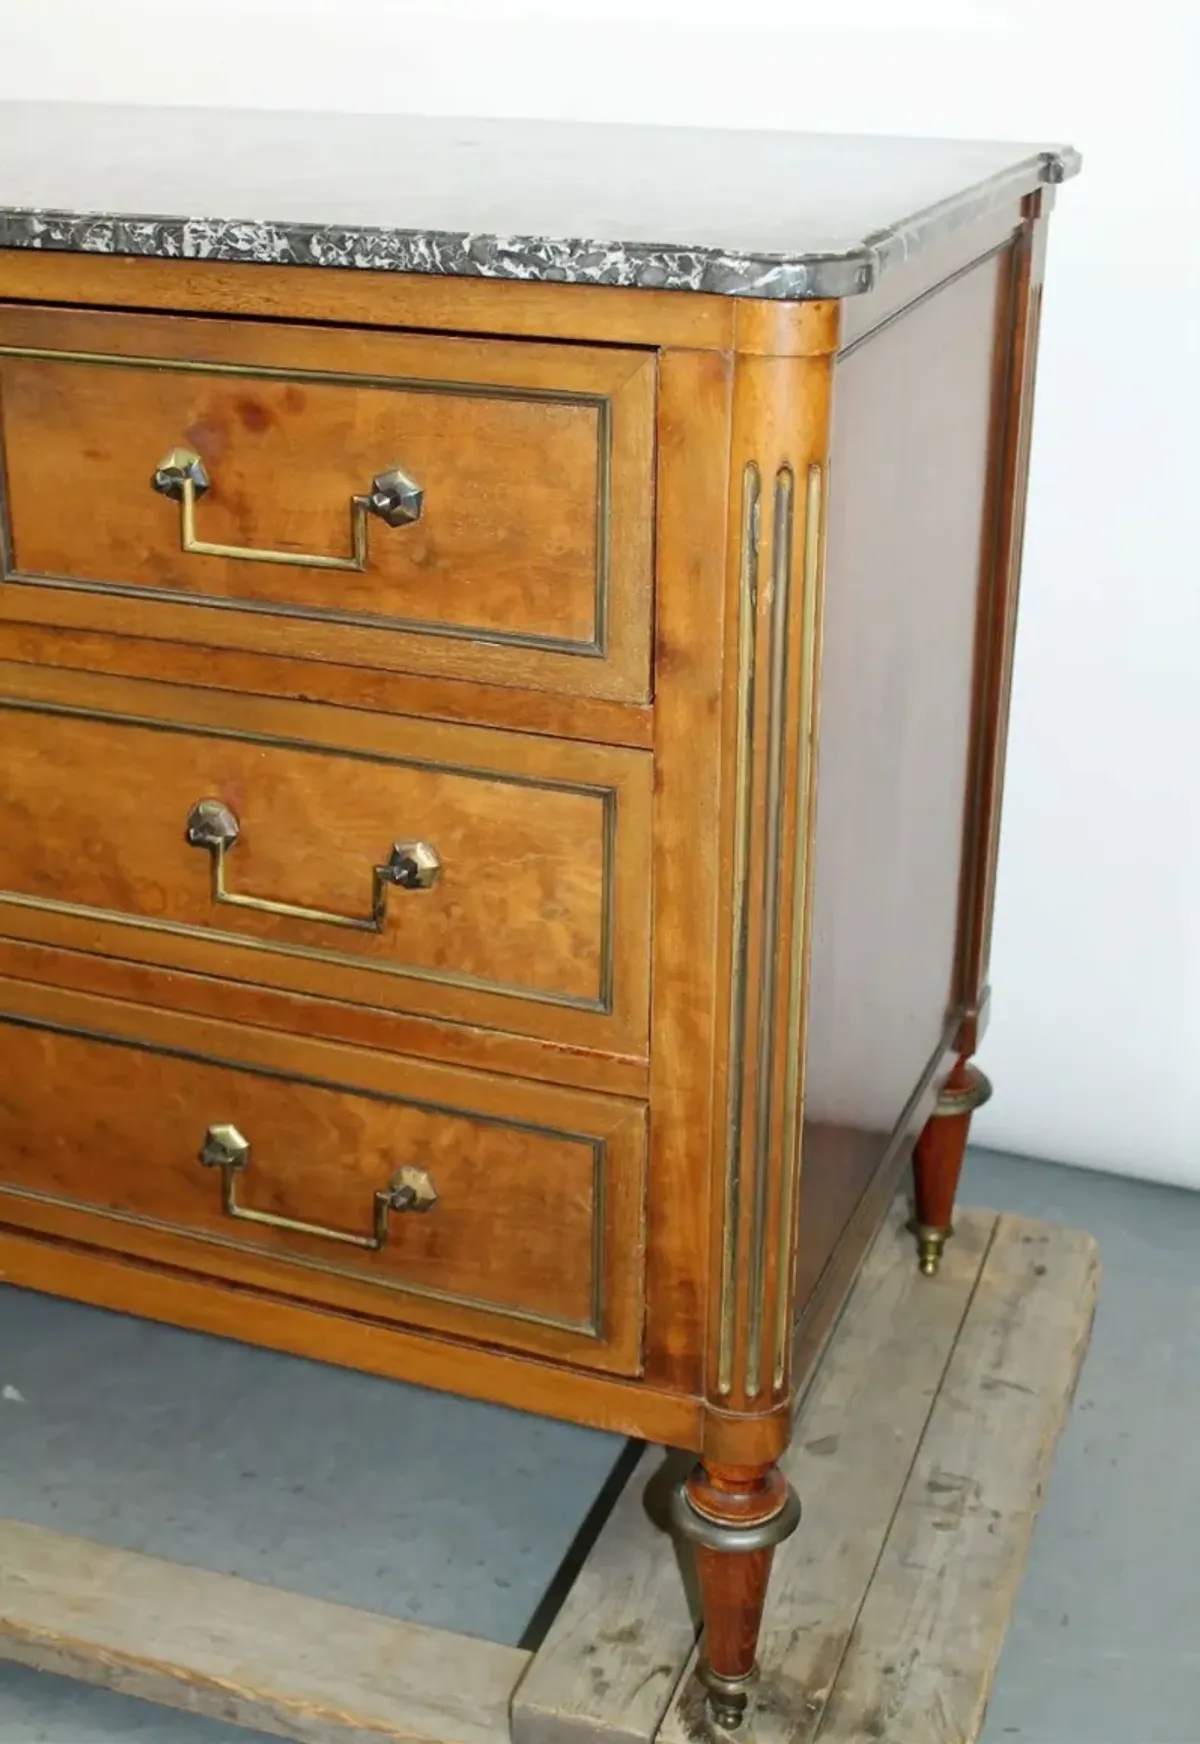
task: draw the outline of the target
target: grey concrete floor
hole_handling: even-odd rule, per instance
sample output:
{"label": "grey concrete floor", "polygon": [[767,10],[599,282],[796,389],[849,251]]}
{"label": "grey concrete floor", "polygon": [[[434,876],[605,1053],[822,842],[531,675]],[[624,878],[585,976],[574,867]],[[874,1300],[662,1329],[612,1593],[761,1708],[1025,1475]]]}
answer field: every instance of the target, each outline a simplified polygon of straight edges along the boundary
{"label": "grey concrete floor", "polygon": [[[0,1287],[0,1513],[115,1544],[510,1643],[526,1638],[573,1537],[623,1450],[616,1438],[357,1376]],[[1200,1196],[981,1152],[968,1161],[963,1200],[1087,1228],[1100,1239],[1104,1273],[1095,1337],[1049,1488],[991,1703],[983,1744],[1200,1744],[1200,1460],[1196,1450],[1200,1393]],[[0,1664],[1,1744],[239,1744],[255,1735]]]}

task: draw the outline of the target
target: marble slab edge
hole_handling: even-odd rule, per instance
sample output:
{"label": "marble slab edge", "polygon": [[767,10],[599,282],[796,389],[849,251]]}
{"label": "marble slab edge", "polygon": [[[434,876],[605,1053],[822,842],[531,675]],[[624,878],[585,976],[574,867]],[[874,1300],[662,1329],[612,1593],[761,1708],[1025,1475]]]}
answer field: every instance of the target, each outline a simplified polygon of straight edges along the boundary
{"label": "marble slab edge", "polygon": [[886,270],[1041,184],[1056,184],[1079,172],[1080,154],[1066,147],[1042,152],[886,228],[871,233],[849,251],[825,254],[734,254],[715,249],[600,240],[274,222],[269,220],[117,215],[0,206],[0,248],[198,261],[346,268],[439,276],[683,291],[781,301],[838,299],[871,291]]}

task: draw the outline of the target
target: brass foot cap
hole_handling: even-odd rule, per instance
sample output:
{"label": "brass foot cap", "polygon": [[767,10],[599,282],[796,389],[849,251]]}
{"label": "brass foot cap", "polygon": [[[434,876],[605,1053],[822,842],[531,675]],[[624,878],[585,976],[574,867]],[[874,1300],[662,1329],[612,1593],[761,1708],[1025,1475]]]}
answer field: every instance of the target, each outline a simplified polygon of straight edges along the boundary
{"label": "brass foot cap", "polygon": [[741,1726],[747,1714],[750,1695],[757,1680],[757,1666],[748,1676],[727,1679],[702,1662],[699,1675],[705,1690],[710,1711],[715,1724],[727,1730],[736,1730]]}
{"label": "brass foot cap", "polygon": [[952,1232],[950,1228],[940,1229],[913,1221],[910,1225],[911,1232],[916,1236],[920,1270],[923,1275],[930,1277],[935,1276],[939,1269],[946,1242]]}

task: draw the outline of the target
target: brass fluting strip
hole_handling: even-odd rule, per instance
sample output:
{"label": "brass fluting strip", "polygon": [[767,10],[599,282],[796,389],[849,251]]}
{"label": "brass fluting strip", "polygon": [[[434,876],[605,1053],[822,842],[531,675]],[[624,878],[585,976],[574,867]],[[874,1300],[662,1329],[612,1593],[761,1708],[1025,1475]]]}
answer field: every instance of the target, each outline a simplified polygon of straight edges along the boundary
{"label": "brass fluting strip", "polygon": [[785,464],[775,474],[769,632],[769,673],[765,811],[761,892],[762,938],[759,973],[754,1165],[745,1368],[746,1397],[755,1398],[762,1389],[762,1350],[766,1287],[766,1246],[773,1132],[772,1113],[776,1055],[776,991],[779,948],[780,876],[784,844],[785,809],[783,803],[787,753],[789,627],[795,490],[793,469]]}
{"label": "brass fluting strip", "polygon": [[741,1155],[744,1093],[743,1074],[746,1007],[746,964],[748,944],[747,890],[750,848],[755,690],[755,648],[761,479],[757,463],[750,461],[743,470],[737,657],[737,732],[728,1058],[728,1082],[719,1318],[717,1391],[724,1396],[732,1392],[736,1320],[736,1260],[739,1246],[741,1213]]}
{"label": "brass fluting strip", "polygon": [[801,726],[796,778],[795,829],[796,836],[791,903],[791,951],[786,1042],[786,1068],[783,1123],[783,1161],[776,1282],[774,1384],[777,1391],[785,1384],[791,1343],[790,1280],[801,1161],[804,1090],[804,1062],[811,896],[811,867],[813,852],[813,778],[818,712],[817,677],[825,487],[824,467],[813,463],[807,471],[802,579],[799,691]]}

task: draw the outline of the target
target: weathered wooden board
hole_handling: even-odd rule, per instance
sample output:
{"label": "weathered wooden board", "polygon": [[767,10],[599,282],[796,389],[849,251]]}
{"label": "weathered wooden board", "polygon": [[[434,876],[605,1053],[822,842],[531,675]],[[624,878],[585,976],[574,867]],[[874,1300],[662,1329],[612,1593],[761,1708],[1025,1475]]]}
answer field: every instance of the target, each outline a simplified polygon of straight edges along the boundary
{"label": "weathered wooden board", "polygon": [[690,1655],[698,1632],[698,1604],[691,1586],[691,1560],[678,1554],[665,1522],[669,1488],[686,1474],[692,1459],[651,1448],[644,1453],[533,1660],[514,1698],[512,1713],[513,1744],[644,1744],[653,1738]]}
{"label": "weathered wooden board", "polygon": [[242,1581],[5,1520],[0,1522],[0,1657],[308,1744],[506,1744],[509,1697],[528,1656],[517,1650]]}
{"label": "weathered wooden board", "polygon": [[[737,1737],[744,1744],[975,1744],[1048,1471],[1086,1349],[1099,1279],[1095,1243],[1080,1233],[1018,1219],[962,1212],[937,1279],[920,1278],[896,1218],[875,1244],[809,1394],[785,1465],[807,1509],[800,1530],[777,1554],[761,1646],[762,1682],[754,1716]],[[708,1718],[692,1661],[660,1732],[660,1744],[704,1744],[718,1735]]]}
{"label": "weathered wooden board", "polygon": [[833,1691],[821,1736],[822,1744],[853,1744],[878,1738],[890,1744],[972,1744],[977,1738],[1055,1447],[1065,1421],[1088,1342],[1099,1277],[1096,1243],[1083,1234],[1001,1217],[973,1300]]}
{"label": "weathered wooden board", "polygon": [[[974,1744],[1057,1438],[1086,1349],[1099,1274],[1094,1242],[1076,1232],[987,1213],[963,1213],[937,1279],[922,1279],[897,1206],[870,1253],[804,1403],[786,1466],[806,1508],[801,1530],[779,1550],[763,1634],[761,1699],[737,1744]],[[0,1656],[310,1744],[505,1744],[511,1713],[518,1744],[696,1744],[715,1738],[694,1674],[695,1606],[689,1576],[661,1525],[675,1461],[655,1448],[643,1453],[533,1660],[524,1652],[72,1539],[12,1521],[0,1521]]]}

